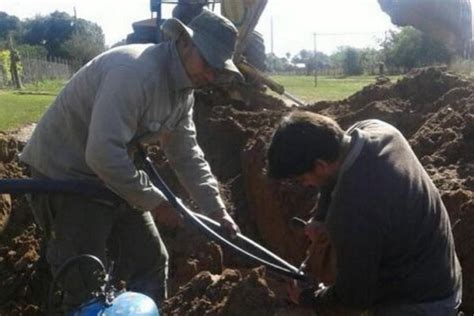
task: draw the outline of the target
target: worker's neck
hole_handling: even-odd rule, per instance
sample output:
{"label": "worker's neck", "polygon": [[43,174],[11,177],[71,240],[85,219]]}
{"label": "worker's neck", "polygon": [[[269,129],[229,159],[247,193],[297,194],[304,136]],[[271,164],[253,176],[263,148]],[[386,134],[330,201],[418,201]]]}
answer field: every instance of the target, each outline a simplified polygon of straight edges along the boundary
{"label": "worker's neck", "polygon": [[337,181],[340,169],[346,158],[350,150],[351,136],[344,134],[341,145],[341,149],[339,157],[337,160],[329,165],[330,169],[329,173],[330,175],[328,178],[327,185],[332,186],[334,186]]}

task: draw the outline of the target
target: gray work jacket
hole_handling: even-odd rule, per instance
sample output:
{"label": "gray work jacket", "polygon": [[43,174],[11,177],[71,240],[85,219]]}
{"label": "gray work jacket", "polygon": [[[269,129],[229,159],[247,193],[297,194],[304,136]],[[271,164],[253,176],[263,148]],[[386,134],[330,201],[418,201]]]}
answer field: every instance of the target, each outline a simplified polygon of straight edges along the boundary
{"label": "gray work jacket", "polygon": [[41,173],[53,179],[99,179],[131,205],[143,211],[148,211],[158,206],[165,197],[150,181],[147,175],[135,167],[129,150],[138,142],[155,143],[163,136],[168,140],[161,146],[180,180],[204,212],[210,213],[225,207],[218,192],[218,184],[211,171],[197,142],[195,126],[192,119],[192,110],[194,99],[191,83],[180,60],[175,43],[167,42],[157,45],[146,44],[122,46],[108,51],[96,57],[76,73],[60,93],[39,122],[31,138],[21,154],[20,159]]}

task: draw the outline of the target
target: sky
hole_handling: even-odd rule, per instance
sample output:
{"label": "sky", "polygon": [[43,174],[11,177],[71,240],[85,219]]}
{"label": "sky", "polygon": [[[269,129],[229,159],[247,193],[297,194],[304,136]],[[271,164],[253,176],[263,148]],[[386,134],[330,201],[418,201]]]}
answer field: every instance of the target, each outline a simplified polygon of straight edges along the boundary
{"label": "sky", "polygon": [[[283,56],[288,53],[293,56],[302,49],[313,50],[316,43],[317,50],[329,54],[337,50],[337,47],[348,45],[360,48],[365,47],[377,47],[377,42],[383,38],[387,30],[396,29],[391,23],[389,17],[380,9],[377,0],[268,0],[267,6],[256,28],[260,32],[264,35],[267,53],[272,51],[279,56]],[[132,31],[131,23],[135,21],[150,18],[149,0],[132,0],[128,1],[106,0],[0,0],[0,10],[23,19],[33,17],[38,14],[46,15],[56,10],[63,11],[73,15],[75,7],[78,17],[94,22],[101,26],[105,34],[106,44],[110,46],[123,39]],[[163,17],[169,17],[173,5],[163,5]],[[271,41],[271,29],[273,19],[273,41]]]}

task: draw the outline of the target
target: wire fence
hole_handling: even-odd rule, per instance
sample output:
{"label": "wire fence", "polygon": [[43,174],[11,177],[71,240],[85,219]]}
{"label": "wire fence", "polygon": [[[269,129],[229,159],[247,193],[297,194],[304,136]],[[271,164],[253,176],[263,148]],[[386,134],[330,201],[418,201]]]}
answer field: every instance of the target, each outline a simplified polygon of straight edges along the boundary
{"label": "wire fence", "polygon": [[[58,58],[46,58],[26,55],[21,57],[20,66],[20,76],[22,84],[36,83],[49,80],[68,80],[74,73],[75,67],[73,62]],[[12,86],[12,77],[9,67],[3,67],[0,63],[0,88]]]}
{"label": "wire fence", "polygon": [[47,80],[66,80],[70,78],[73,74],[73,68],[71,63],[67,61],[57,58],[47,59],[43,59],[31,58],[27,57],[22,59],[22,82],[27,83],[32,83],[39,82]]}

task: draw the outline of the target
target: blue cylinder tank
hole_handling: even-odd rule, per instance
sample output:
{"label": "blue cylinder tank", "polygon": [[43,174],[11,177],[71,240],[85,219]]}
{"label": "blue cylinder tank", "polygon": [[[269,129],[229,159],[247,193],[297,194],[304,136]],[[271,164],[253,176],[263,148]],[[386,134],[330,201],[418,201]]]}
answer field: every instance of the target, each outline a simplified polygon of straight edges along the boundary
{"label": "blue cylinder tank", "polygon": [[147,296],[139,293],[131,292],[125,292],[120,294],[110,303],[106,304],[103,299],[95,299],[83,305],[68,315],[69,316],[114,316],[118,315],[123,316],[159,316],[159,312],[157,307],[153,300]]}

